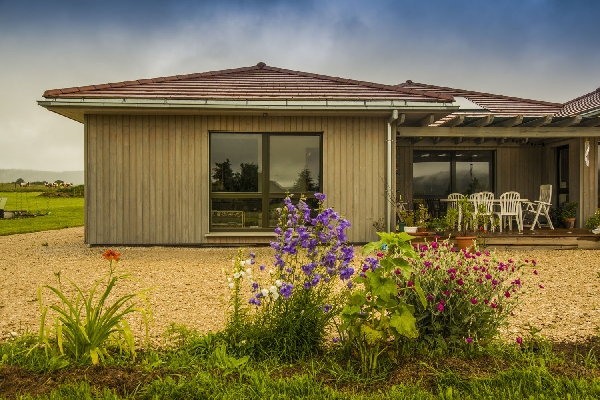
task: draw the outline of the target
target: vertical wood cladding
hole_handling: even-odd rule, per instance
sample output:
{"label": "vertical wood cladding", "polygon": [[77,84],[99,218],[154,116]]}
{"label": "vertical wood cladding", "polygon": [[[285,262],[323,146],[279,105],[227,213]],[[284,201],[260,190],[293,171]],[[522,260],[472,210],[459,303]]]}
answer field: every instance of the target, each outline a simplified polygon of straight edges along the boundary
{"label": "vertical wood cladding", "polygon": [[[86,188],[86,236],[89,244],[197,244],[208,243],[210,194],[209,131],[238,132],[298,132],[323,133],[323,188],[328,197],[327,203],[350,220],[349,240],[356,242],[366,242],[377,238],[372,223],[385,215],[384,179],[385,175],[385,120],[381,118],[355,117],[277,117],[221,116],[87,115],[85,128]],[[232,243],[232,238],[211,238],[210,243]]]}

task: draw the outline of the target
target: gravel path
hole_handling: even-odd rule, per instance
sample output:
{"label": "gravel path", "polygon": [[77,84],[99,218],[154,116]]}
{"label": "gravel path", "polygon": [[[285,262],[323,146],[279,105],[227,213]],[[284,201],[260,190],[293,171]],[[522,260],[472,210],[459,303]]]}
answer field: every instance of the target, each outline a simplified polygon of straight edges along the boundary
{"label": "gravel path", "polygon": [[[152,287],[148,297],[155,318],[151,330],[151,336],[155,342],[171,323],[182,324],[202,331],[219,330],[223,325],[227,291],[222,268],[230,269],[237,252],[236,248],[119,247],[118,247],[114,247],[122,256],[116,270],[129,273],[134,279],[124,281],[116,291],[117,295]],[[55,285],[54,273],[61,271],[64,283],[67,277],[87,288],[97,279],[109,272],[108,263],[101,256],[105,249],[101,247],[90,248],[83,243],[83,227],[0,237],[0,341],[14,333],[37,332],[39,325],[38,287],[46,284]],[[528,274],[530,288],[543,284],[545,289],[532,291],[523,298],[523,304],[512,318],[505,336],[512,337],[524,334],[527,323],[542,329],[540,334],[554,341],[580,341],[597,334],[597,328],[600,317],[600,304],[596,306],[600,285],[600,252],[593,250],[538,251],[514,252],[506,255],[526,259],[536,259],[539,275]],[[246,250],[256,252],[258,262],[269,263],[271,253],[268,246]],[[133,327],[137,334],[142,333],[139,321]],[[45,297],[48,301],[53,297],[47,292]]]}

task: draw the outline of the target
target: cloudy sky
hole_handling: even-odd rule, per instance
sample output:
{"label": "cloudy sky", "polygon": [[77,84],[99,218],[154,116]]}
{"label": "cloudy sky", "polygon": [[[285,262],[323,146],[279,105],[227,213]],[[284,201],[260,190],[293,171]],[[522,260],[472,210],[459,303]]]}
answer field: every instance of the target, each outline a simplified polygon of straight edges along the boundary
{"label": "cloudy sky", "polygon": [[271,66],[390,84],[396,84],[408,80],[550,101],[563,102],[600,87],[600,1],[556,0],[375,0],[215,1],[43,0],[0,0],[0,169],[11,168],[54,170],[83,170],[83,125],[47,111],[36,104],[45,90],[50,89],[249,66],[262,61]]}

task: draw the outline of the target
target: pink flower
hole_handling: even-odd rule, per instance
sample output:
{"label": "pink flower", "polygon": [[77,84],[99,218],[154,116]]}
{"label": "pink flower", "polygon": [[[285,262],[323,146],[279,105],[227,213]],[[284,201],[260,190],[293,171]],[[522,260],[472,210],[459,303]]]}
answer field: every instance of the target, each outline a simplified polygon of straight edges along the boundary
{"label": "pink flower", "polygon": [[478,302],[476,298],[471,298],[470,301],[473,305],[476,305],[477,303]]}
{"label": "pink flower", "polygon": [[518,337],[517,336],[516,341],[521,347],[523,343],[523,341],[522,337]]}
{"label": "pink flower", "polygon": [[485,278],[488,280],[492,279],[492,275],[488,273],[488,274],[485,275]]}
{"label": "pink flower", "polygon": [[451,293],[447,290],[446,290],[443,292],[445,296],[449,296],[450,294]]}
{"label": "pink flower", "polygon": [[540,284],[539,287],[540,289],[544,289],[545,287],[544,286]]}
{"label": "pink flower", "polygon": [[496,303],[492,303],[490,304],[491,308],[496,309],[497,308],[497,304]]}
{"label": "pink flower", "polygon": [[382,258],[384,257],[384,254],[380,252],[376,254],[377,257]]}
{"label": "pink flower", "polygon": [[536,264],[537,264],[535,260],[530,261],[532,262],[532,265],[536,266]]}
{"label": "pink flower", "polygon": [[538,274],[537,270],[535,270],[533,271],[534,275],[538,275]]}
{"label": "pink flower", "polygon": [[444,306],[442,303],[440,303],[437,305],[437,309],[441,312],[443,312],[445,307]]}
{"label": "pink flower", "polygon": [[504,294],[505,297],[508,298],[511,296],[509,292],[507,290]]}
{"label": "pink flower", "polygon": [[466,343],[469,344],[471,344],[473,340],[471,337],[467,337],[466,339]]}
{"label": "pink flower", "polygon": [[461,286],[465,283],[464,282],[460,277],[457,281],[457,284]]}

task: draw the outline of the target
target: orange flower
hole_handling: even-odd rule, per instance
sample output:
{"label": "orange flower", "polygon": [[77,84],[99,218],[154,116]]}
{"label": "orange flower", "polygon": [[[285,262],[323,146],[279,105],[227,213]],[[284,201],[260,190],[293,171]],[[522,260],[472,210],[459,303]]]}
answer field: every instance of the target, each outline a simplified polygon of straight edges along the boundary
{"label": "orange flower", "polygon": [[121,254],[118,253],[113,250],[109,249],[107,249],[103,255],[104,258],[109,261],[116,260],[114,261],[119,261]]}

